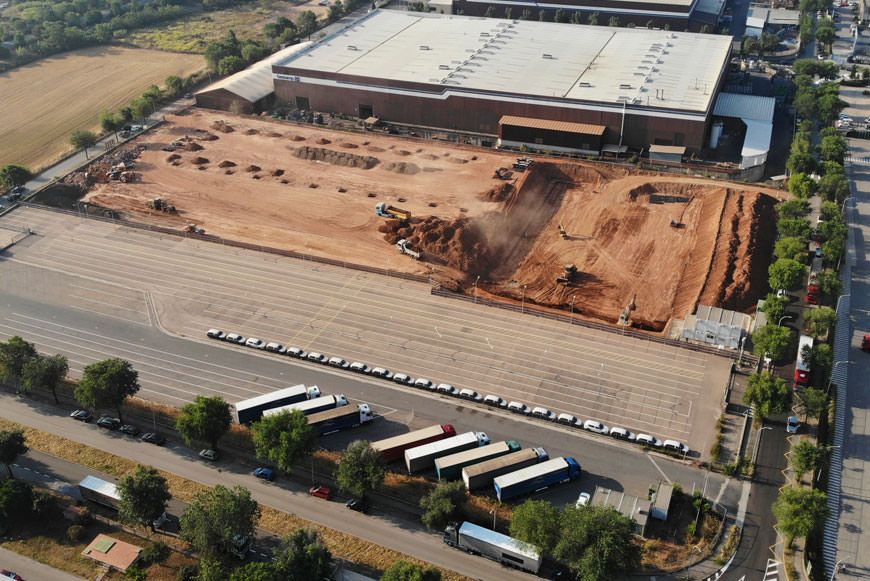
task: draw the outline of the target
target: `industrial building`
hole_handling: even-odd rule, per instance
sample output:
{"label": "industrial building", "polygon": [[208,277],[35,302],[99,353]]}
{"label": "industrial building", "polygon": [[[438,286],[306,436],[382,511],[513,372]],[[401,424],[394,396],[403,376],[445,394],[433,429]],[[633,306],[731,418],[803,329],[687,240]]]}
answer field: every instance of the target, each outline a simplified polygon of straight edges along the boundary
{"label": "industrial building", "polygon": [[553,151],[621,152],[628,148],[645,151],[652,145],[685,147],[687,155],[702,151],[709,137],[711,115],[728,66],[732,41],[726,36],[634,28],[623,28],[379,10],[272,65],[277,102],[301,109],[335,113],[365,119],[375,117],[390,123],[471,133],[482,137],[480,143]]}

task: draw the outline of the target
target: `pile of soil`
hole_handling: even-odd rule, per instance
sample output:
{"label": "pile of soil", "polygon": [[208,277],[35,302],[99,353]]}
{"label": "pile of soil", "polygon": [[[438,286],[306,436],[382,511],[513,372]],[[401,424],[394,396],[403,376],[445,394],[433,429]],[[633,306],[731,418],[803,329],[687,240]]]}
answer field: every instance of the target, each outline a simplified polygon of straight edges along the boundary
{"label": "pile of soil", "polygon": [[178,153],[174,153],[165,158],[168,163],[176,162],[175,161],[180,159],[181,157]]}
{"label": "pile of soil", "polygon": [[341,147],[349,149],[357,149],[358,145],[348,142],[340,142],[338,145]]}
{"label": "pile of soil", "polygon": [[514,188],[513,184],[506,182],[502,182],[499,184],[494,186],[487,191],[480,194],[480,199],[490,202],[503,202],[514,192]]}
{"label": "pile of soil", "polygon": [[277,132],[271,131],[267,133],[267,136],[274,138],[277,138],[282,137],[282,134]]}
{"label": "pile of soil", "polygon": [[184,147],[185,150],[192,152],[199,151],[205,149],[201,145],[195,142],[191,141],[187,143],[186,143]]}
{"label": "pile of soil", "polygon": [[285,173],[283,169],[275,169],[271,171],[271,175],[275,177],[279,177],[283,175]]}
{"label": "pile of soil", "polygon": [[320,145],[326,145],[331,143],[331,140],[324,138],[320,138],[316,140],[316,143]]}
{"label": "pile of soil", "polygon": [[256,129],[250,128],[244,131],[245,136],[246,135],[255,135],[259,134],[259,131]]}
{"label": "pile of soil", "polygon": [[202,157],[194,157],[191,161],[192,164],[197,165],[202,165],[210,163],[210,162],[211,161],[206,158]]}
{"label": "pile of soil", "polygon": [[247,172],[257,172],[261,170],[262,169],[258,166],[254,165],[250,165],[245,168],[246,173]]}
{"label": "pile of soil", "polygon": [[235,130],[231,125],[226,122],[222,120],[219,120],[214,122],[211,126],[211,128],[222,133],[231,133]]}
{"label": "pile of soil", "polygon": [[305,141],[306,139],[305,137],[298,135],[292,134],[288,134],[288,139],[295,142]]}
{"label": "pile of soil", "polygon": [[305,146],[296,149],[294,153],[296,157],[303,159],[326,162],[335,165],[351,167],[363,169],[370,169],[376,166],[380,162],[377,158],[370,156],[363,156],[322,148]]}
{"label": "pile of soil", "polygon": [[224,168],[235,167],[236,163],[232,161],[228,160],[223,160],[225,161],[221,161],[218,165],[219,168]]}
{"label": "pile of soil", "polygon": [[202,134],[203,135],[197,137],[198,140],[203,141],[214,141],[219,139],[220,138],[216,135],[208,132],[206,132]]}
{"label": "pile of soil", "polygon": [[486,272],[490,270],[493,257],[485,242],[485,238],[479,226],[472,220],[464,217],[451,221],[444,220],[433,215],[423,219],[412,219],[409,224],[396,220],[388,220],[378,228],[388,243],[393,244],[403,238],[409,241],[412,247],[430,256],[438,257],[440,261],[453,268],[466,273]]}
{"label": "pile of soil", "polygon": [[408,162],[388,162],[383,167],[387,170],[406,175],[412,175],[420,172],[420,168],[416,164]]}

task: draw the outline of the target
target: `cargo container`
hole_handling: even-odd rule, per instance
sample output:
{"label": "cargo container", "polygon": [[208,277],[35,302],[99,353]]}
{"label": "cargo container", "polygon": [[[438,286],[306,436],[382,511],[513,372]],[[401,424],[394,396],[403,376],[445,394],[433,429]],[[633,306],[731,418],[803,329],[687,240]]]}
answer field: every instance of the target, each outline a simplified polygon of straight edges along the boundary
{"label": "cargo container", "polygon": [[515,471],[545,461],[549,459],[547,452],[542,448],[535,448],[522,450],[497,458],[462,468],[462,478],[468,491],[491,486],[495,477]]}
{"label": "cargo container", "polygon": [[290,411],[297,410],[301,411],[305,416],[348,405],[347,397],[341,394],[337,395],[322,396],[313,400],[305,401],[267,410],[263,412],[264,417]]}
{"label": "cargo container", "polygon": [[456,436],[409,449],[404,452],[406,466],[410,474],[434,467],[435,459],[478,447],[487,445],[490,441],[488,436],[482,432],[467,432]]}
{"label": "cargo container", "polygon": [[468,522],[464,522],[459,525],[451,525],[446,528],[443,535],[443,542],[472,554],[477,554],[496,561],[504,565],[533,573],[537,573],[540,569],[542,562],[542,556],[532,545],[513,538]]}
{"label": "cargo container", "polygon": [[460,478],[462,469],[466,467],[521,450],[521,446],[516,440],[508,440],[495,443],[435,459],[436,474],[439,480],[452,480]]}
{"label": "cargo container", "polygon": [[494,489],[499,502],[545,489],[556,484],[564,483],[579,477],[581,473],[581,468],[578,462],[573,458],[560,457],[494,478]]}
{"label": "cargo container", "polygon": [[110,508],[117,510],[121,501],[120,495],[115,484],[90,475],[84,478],[78,486],[81,496],[85,499]]}
{"label": "cargo container", "polygon": [[373,449],[380,452],[384,461],[388,463],[404,458],[404,452],[408,449],[450,437],[455,436],[455,429],[451,424],[432,426],[378,441],[371,444]]}
{"label": "cargo container", "polygon": [[357,427],[363,424],[371,421],[374,417],[369,405],[365,403],[350,405],[336,408],[312,414],[307,416],[308,422],[317,435],[324,435],[336,432],[345,429]]}
{"label": "cargo container", "polygon": [[320,389],[316,386],[307,387],[301,384],[238,402],[234,405],[237,422],[241,424],[249,424],[260,419],[266,410],[320,397]]}

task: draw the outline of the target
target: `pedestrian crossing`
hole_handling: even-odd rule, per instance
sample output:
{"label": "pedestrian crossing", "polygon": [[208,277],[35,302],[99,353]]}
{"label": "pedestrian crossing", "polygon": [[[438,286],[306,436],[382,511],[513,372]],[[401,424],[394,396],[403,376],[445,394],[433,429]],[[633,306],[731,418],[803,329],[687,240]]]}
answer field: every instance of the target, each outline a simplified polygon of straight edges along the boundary
{"label": "pedestrian crossing", "polygon": [[768,559],[766,569],[765,575],[762,581],[778,581],[785,577],[780,575],[780,569],[781,563],[777,561],[772,559]]}
{"label": "pedestrian crossing", "polygon": [[870,165],[870,157],[866,156],[856,156],[848,155],[843,159],[847,164],[856,165]]}

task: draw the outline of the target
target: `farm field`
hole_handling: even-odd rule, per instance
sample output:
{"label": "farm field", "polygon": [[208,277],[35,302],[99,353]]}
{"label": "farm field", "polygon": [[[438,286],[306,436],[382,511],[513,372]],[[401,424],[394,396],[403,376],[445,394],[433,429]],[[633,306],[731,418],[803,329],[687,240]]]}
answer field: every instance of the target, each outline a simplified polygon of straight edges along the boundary
{"label": "farm field", "polygon": [[102,46],[64,53],[0,74],[0,101],[3,110],[0,116],[0,166],[10,163],[22,163],[35,170],[51,164],[69,150],[68,137],[76,129],[99,130],[98,117],[101,111],[117,109],[136,98],[151,84],[160,84],[170,75],[188,75],[204,68],[204,59],[199,55],[173,54],[149,50]]}

